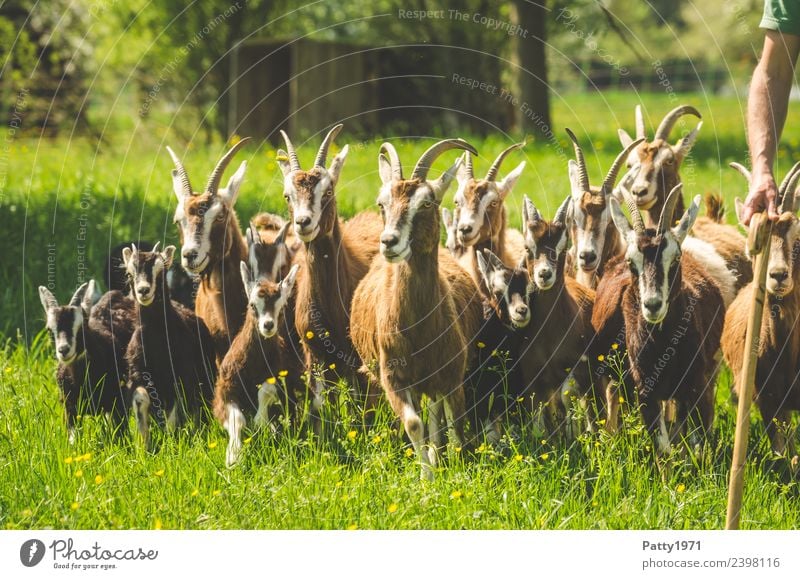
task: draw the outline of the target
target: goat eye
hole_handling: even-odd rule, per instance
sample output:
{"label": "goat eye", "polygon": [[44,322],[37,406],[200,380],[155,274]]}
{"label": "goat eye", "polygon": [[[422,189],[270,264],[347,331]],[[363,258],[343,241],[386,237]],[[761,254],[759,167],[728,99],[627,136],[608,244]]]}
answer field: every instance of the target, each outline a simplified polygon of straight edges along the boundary
{"label": "goat eye", "polygon": [[326,191],[325,195],[328,196],[332,196],[333,194],[333,190],[332,188],[328,188]]}
{"label": "goat eye", "polygon": [[498,201],[495,200],[490,203],[490,205],[492,208],[496,208],[498,205],[499,204]]}
{"label": "goat eye", "polygon": [[424,201],[423,203],[423,207],[426,208],[431,208],[433,204],[431,201]]}

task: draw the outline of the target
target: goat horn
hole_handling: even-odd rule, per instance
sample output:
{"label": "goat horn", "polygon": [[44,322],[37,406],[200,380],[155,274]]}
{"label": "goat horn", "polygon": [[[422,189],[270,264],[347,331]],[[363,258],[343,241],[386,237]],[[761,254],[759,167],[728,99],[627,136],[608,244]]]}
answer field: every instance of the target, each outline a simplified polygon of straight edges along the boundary
{"label": "goat horn", "polygon": [[626,206],[630,214],[631,219],[634,232],[639,235],[645,232],[645,225],[636,203],[633,197],[624,184],[620,184],[619,189]]}
{"label": "goat horn", "polygon": [[193,190],[189,180],[188,173],[180,160],[171,148],[168,145],[166,148],[172,159],[181,182],[184,196],[190,196],[193,194]]}
{"label": "goat horn", "polygon": [[244,137],[231,147],[229,150],[218,162],[210,176],[206,186],[206,191],[214,195],[217,193],[222,175],[230,162],[236,153],[241,148],[251,140],[250,137]]}
{"label": "goat horn", "polygon": [[751,174],[749,170],[742,165],[736,162],[732,162],[728,165],[732,168],[736,170],[747,180],[748,184],[751,182]]}
{"label": "goat horn", "polygon": [[635,110],[635,120],[636,138],[638,139],[646,137],[645,129],[645,125],[641,105],[636,105]]}
{"label": "goat horn", "polygon": [[452,149],[461,149],[477,155],[477,151],[472,145],[461,139],[447,139],[438,142],[427,149],[418,160],[411,175],[412,180],[416,179],[422,181],[426,180],[428,171],[436,158],[446,151]]}
{"label": "goat horn", "polygon": [[675,186],[669,194],[662,209],[657,230],[657,234],[662,234],[670,228],[674,219],[674,213],[678,198],[682,195],[682,184],[679,184]]}
{"label": "goat horn", "polygon": [[794,201],[794,195],[797,182],[800,177],[800,161],[793,166],[785,177],[780,186],[778,191],[781,199],[779,208],[780,212],[793,211]]}
{"label": "goat horn", "polygon": [[569,208],[569,204],[572,198],[571,195],[568,195],[558,208],[554,217],[553,220],[554,223],[560,223],[566,225],[566,220]]}
{"label": "goat horn", "polygon": [[579,177],[580,185],[584,192],[586,192],[590,190],[588,175],[584,156],[577,139],[573,132],[568,127],[565,130],[572,141],[578,166]]}
{"label": "goat horn", "polygon": [[157,241],[153,247],[151,251],[151,253],[157,253],[158,251],[158,247],[160,243],[160,241]]}
{"label": "goat horn", "polygon": [[327,158],[328,150],[333,141],[344,126],[340,123],[333,127],[327,134],[320,147],[313,166],[325,168]]}
{"label": "goat horn", "polygon": [[519,142],[508,147],[500,153],[491,166],[485,178],[488,181],[494,181],[496,178],[500,167],[503,161],[508,154],[517,149],[524,147],[526,143],[524,142]]}
{"label": "goat horn", "polygon": [[628,145],[617,157],[608,172],[601,186],[601,191],[603,194],[607,194],[611,193],[616,183],[619,172],[626,161],[630,153],[640,144],[645,140],[644,137],[640,137]]}
{"label": "goat horn", "polygon": [[280,133],[283,137],[289,158],[291,171],[297,171],[301,170],[299,162],[295,148],[286,132],[280,129]]}
{"label": "goat horn", "polygon": [[663,140],[667,139],[674,125],[680,117],[688,114],[692,114],[698,118],[702,119],[700,112],[694,107],[690,105],[682,105],[669,112],[663,119],[657,129],[654,138],[654,140],[662,139]]}
{"label": "goat horn", "polygon": [[473,162],[471,153],[467,151],[464,155],[465,155],[465,168],[468,179],[474,179],[474,173]]}
{"label": "goat horn", "polygon": [[403,180],[403,172],[401,163],[395,147],[390,142],[384,142],[380,148],[380,153],[386,154],[389,158],[392,171],[393,180]]}

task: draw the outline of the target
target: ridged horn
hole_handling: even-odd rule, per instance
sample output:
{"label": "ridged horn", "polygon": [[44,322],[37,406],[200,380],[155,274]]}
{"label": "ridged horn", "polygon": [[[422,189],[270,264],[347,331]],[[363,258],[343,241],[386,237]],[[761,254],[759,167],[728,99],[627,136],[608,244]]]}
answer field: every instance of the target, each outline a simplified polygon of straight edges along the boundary
{"label": "ridged horn", "polygon": [[639,235],[645,232],[645,225],[635,200],[630,192],[622,183],[619,188],[623,198],[623,200],[630,214],[633,229],[636,234]]}
{"label": "ridged horn", "polygon": [[301,170],[299,162],[295,148],[286,132],[280,129],[280,133],[283,137],[289,158],[290,166],[290,171],[297,171]]}
{"label": "ridged horn", "polygon": [[427,149],[418,160],[411,175],[412,180],[416,179],[421,181],[425,181],[429,170],[436,158],[445,152],[452,149],[461,149],[477,155],[477,151],[472,145],[461,139],[447,139],[438,142]]}
{"label": "ridged horn", "polygon": [[584,192],[590,191],[590,187],[586,165],[585,159],[582,150],[574,133],[569,128],[565,128],[566,131],[573,144],[578,169],[580,185]]}
{"label": "ridged horn", "polygon": [[343,127],[341,123],[332,128],[327,134],[320,147],[313,166],[325,168],[326,167],[326,163],[328,151],[331,144]]}
{"label": "ridged horn", "polygon": [[468,179],[474,179],[474,173],[473,162],[471,153],[468,151],[464,153],[465,159],[465,169]]}
{"label": "ridged horn", "polygon": [[667,197],[660,216],[656,234],[661,234],[670,229],[671,225],[674,220],[674,213],[678,198],[682,195],[682,184],[679,184],[674,187]]}
{"label": "ridged horn", "polygon": [[619,172],[625,163],[630,153],[640,144],[645,140],[643,136],[630,143],[617,157],[608,172],[601,186],[601,192],[604,194],[610,194],[615,186]]}
{"label": "ridged horn", "polygon": [[403,180],[403,172],[401,163],[395,147],[390,142],[384,142],[380,148],[380,152],[388,156],[392,171],[392,176],[393,180]]}
{"label": "ridged horn", "polygon": [[508,147],[500,153],[491,166],[488,171],[485,178],[488,181],[494,181],[496,178],[500,167],[503,161],[508,154],[517,149],[524,147],[526,143],[524,142],[519,142]]}
{"label": "ridged horn", "polygon": [[674,125],[680,117],[689,114],[696,116],[698,118],[702,119],[700,112],[694,107],[690,105],[681,105],[668,113],[663,119],[657,129],[654,138],[655,140],[660,139],[666,140]]}
{"label": "ridged horn", "polygon": [[213,195],[217,193],[222,176],[229,163],[238,151],[251,140],[250,137],[244,137],[231,147],[225,155],[220,159],[209,177],[205,190]]}
{"label": "ridged horn", "polygon": [[779,212],[793,211],[794,203],[794,194],[797,183],[800,178],[800,162],[797,162],[790,170],[784,178],[778,190],[780,199]]}
{"label": "ridged horn", "polygon": [[171,157],[179,177],[184,195],[189,196],[193,195],[193,190],[187,172],[185,168],[180,160],[171,148],[168,145],[166,148]]}

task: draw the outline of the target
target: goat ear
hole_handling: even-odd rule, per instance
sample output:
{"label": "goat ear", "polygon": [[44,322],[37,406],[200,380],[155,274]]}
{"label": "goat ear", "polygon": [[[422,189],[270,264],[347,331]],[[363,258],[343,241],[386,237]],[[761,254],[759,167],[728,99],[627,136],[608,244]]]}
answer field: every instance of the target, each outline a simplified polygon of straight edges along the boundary
{"label": "goat ear", "polygon": [[247,161],[242,161],[242,162],[237,170],[230,178],[225,189],[220,190],[218,193],[221,198],[227,202],[229,206],[233,206],[235,203],[239,193],[241,185],[244,179],[247,165]]}
{"label": "goat ear", "polygon": [[571,159],[568,162],[568,172],[571,189],[571,194],[576,201],[580,201],[584,193],[581,186],[580,182],[578,166],[577,162]]}
{"label": "goat ear", "polygon": [[291,293],[293,289],[295,284],[296,278],[300,265],[295,263],[280,284],[281,286],[281,294],[288,297]]}
{"label": "goat ear", "polygon": [[476,253],[479,272],[484,283],[488,290],[491,291],[492,289],[491,270],[487,260],[481,251],[477,251]]}
{"label": "goat ear", "polygon": [[442,219],[445,229],[448,230],[452,227],[453,223],[453,215],[451,211],[446,207],[442,207],[441,210]]}
{"label": "goat ear", "polygon": [[682,244],[695,221],[698,215],[701,201],[701,195],[696,195],[676,226],[671,230],[673,235],[675,236],[679,244]]}
{"label": "goat ear", "polygon": [[286,244],[286,238],[289,230],[291,226],[291,222],[287,221],[280,229],[276,237],[273,244],[282,245]]}
{"label": "goat ear", "polygon": [[388,158],[381,152],[378,157],[379,165],[379,173],[381,180],[384,185],[392,181],[392,171],[391,164]]}
{"label": "goat ear", "polygon": [[633,139],[624,129],[620,128],[618,130],[618,135],[623,148],[627,148],[633,141]]}
{"label": "goat ear", "polygon": [[437,179],[433,181],[428,182],[438,202],[441,201],[445,193],[457,174],[458,170],[462,163],[462,157],[459,157],[454,164]]}
{"label": "goat ear", "polygon": [[504,179],[497,184],[498,191],[503,199],[508,195],[518,180],[527,163],[523,160],[516,168],[506,175]]}
{"label": "goat ear", "polygon": [[493,270],[499,270],[501,271],[505,269],[505,266],[501,259],[495,254],[489,250],[485,248],[484,253],[488,260],[489,264]]}
{"label": "goat ear", "polygon": [[679,161],[683,160],[688,154],[696,140],[703,123],[701,120],[695,128],[687,135],[678,141],[673,148],[673,153]]}
{"label": "goat ear", "polygon": [[81,307],[81,305],[87,290],[89,284],[86,282],[81,285],[75,292],[72,297],[69,303],[69,306],[74,307]]}
{"label": "goat ear", "polygon": [[539,222],[542,218],[538,210],[528,196],[526,194],[523,201],[523,223],[524,229],[527,229]]}
{"label": "goat ear", "polygon": [[260,237],[257,230],[256,226],[251,222],[246,230],[246,235],[245,235],[248,247],[249,247],[260,242]]}
{"label": "goat ear", "polygon": [[612,197],[608,200],[611,216],[615,226],[622,237],[629,243],[633,243],[635,240],[635,234],[629,223],[627,218],[623,212],[621,207],[616,198]]}
{"label": "goat ear", "polygon": [[53,309],[58,308],[58,303],[55,297],[49,289],[44,286],[39,286],[38,289],[41,303],[46,313]]}
{"label": "goat ear", "polygon": [[338,183],[340,173],[349,152],[349,145],[345,145],[337,155],[333,159],[328,170],[329,175],[334,186]]}
{"label": "goat ear", "polygon": [[88,283],[80,304],[84,315],[89,316],[92,306],[100,299],[101,295],[94,279],[91,279]]}
{"label": "goat ear", "polygon": [[276,153],[276,159],[282,172],[285,177],[291,173],[291,165],[290,165],[288,153],[282,149],[278,149]]}
{"label": "goat ear", "polygon": [[133,248],[127,246],[122,248],[122,258],[124,266],[127,268],[133,256],[135,246],[133,246],[134,250]]}
{"label": "goat ear", "polygon": [[246,294],[249,300],[250,291],[253,283],[250,270],[246,262],[244,261],[240,261],[240,273]]}
{"label": "goat ear", "polygon": [[174,245],[169,245],[161,252],[161,256],[164,262],[165,269],[169,269],[173,263],[174,253],[176,249]]}

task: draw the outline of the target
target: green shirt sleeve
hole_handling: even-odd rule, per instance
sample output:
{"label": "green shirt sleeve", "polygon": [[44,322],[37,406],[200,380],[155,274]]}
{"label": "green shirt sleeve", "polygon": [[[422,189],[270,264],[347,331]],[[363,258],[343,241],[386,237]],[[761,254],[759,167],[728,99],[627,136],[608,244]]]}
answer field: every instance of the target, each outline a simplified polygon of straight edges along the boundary
{"label": "green shirt sleeve", "polygon": [[800,36],[800,0],[765,0],[763,17],[759,27],[766,29],[794,35]]}

